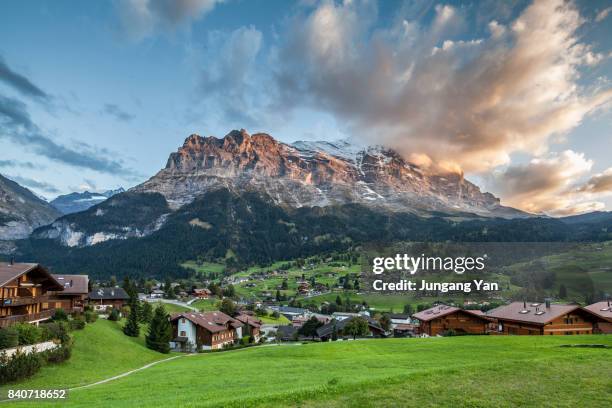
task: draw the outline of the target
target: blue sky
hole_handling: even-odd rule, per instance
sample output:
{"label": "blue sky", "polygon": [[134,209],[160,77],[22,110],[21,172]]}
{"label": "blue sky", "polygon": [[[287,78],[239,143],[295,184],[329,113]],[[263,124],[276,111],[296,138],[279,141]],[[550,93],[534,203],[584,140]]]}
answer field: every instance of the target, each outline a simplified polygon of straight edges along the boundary
{"label": "blue sky", "polygon": [[460,2],[282,1],[138,0],[98,2],[60,1],[0,1],[0,172],[48,198],[72,191],[132,187],[156,173],[189,133],[222,136],[234,129],[266,132],[281,140],[353,138],[361,143],[384,143],[434,171],[462,171],[481,186],[501,196],[503,202],[532,211],[560,215],[612,206],[612,134],[610,106],[612,69],[612,1]]}

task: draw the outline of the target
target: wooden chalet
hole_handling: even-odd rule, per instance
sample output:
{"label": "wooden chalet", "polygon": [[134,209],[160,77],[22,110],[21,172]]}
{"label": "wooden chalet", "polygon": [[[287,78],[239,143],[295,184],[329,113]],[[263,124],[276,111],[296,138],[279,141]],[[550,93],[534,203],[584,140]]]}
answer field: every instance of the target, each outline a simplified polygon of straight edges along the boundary
{"label": "wooden chalet", "polygon": [[242,338],[243,323],[219,311],[213,311],[211,312],[185,312],[172,315],[170,319],[173,330],[173,339],[170,343],[171,348],[178,351],[185,351],[208,350],[220,349],[227,345],[230,345]]}
{"label": "wooden chalet", "polygon": [[496,331],[491,334],[517,335],[559,335],[592,334],[594,327],[600,319],[596,314],[577,305],[564,305],[534,302],[514,302],[508,305],[498,307],[487,312],[486,316],[493,319],[496,323]]}
{"label": "wooden chalet", "polygon": [[120,309],[125,306],[129,298],[127,292],[122,288],[115,287],[111,288],[99,288],[92,291],[88,294],[88,298],[89,304],[93,306],[95,310],[105,310],[109,308],[113,308]]}
{"label": "wooden chalet", "polygon": [[205,288],[194,288],[192,291],[193,296],[194,296],[200,299],[207,299],[211,297],[212,293],[209,289]]}
{"label": "wooden chalet", "polygon": [[596,315],[600,318],[596,323],[594,327],[594,333],[612,334],[612,301],[608,300],[606,301],[599,302],[583,307],[587,310]]}
{"label": "wooden chalet", "polygon": [[78,311],[82,312],[84,309],[84,305],[88,297],[88,287],[89,281],[87,275],[74,275],[52,274],[53,278],[63,286],[63,290],[59,291],[49,291],[50,301],[56,309],[61,308],[67,312]]}
{"label": "wooden chalet", "polygon": [[243,333],[241,334],[252,336],[257,343],[261,337],[261,331],[262,321],[251,315],[242,313],[233,318],[244,324]]}
{"label": "wooden chalet", "polygon": [[368,333],[365,337],[384,337],[386,336],[385,332],[376,320],[367,316],[359,316],[355,317],[351,317],[341,320],[334,319],[328,323],[322,326],[317,329],[317,335],[321,341],[327,341],[331,339],[333,335],[334,327],[339,338],[347,337],[351,337],[349,334],[344,332],[344,328],[351,320],[359,318],[365,320],[368,324]]}
{"label": "wooden chalet", "polygon": [[51,318],[55,312],[55,304],[50,301],[49,292],[63,290],[63,286],[41,265],[34,263],[0,263],[0,327],[6,327],[18,322],[36,323]]}
{"label": "wooden chalet", "polygon": [[413,315],[413,317],[419,321],[419,326],[418,333],[430,336],[443,335],[451,331],[457,334],[486,334],[489,321],[486,317],[481,314],[451,306],[445,305],[439,305],[428,309],[424,310]]}

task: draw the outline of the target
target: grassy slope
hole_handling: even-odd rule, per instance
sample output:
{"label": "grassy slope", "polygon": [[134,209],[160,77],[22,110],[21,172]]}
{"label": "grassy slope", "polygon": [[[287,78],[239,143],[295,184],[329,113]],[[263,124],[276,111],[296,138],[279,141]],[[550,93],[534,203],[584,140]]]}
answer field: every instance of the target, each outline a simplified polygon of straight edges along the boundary
{"label": "grassy slope", "polygon": [[278,319],[276,319],[271,316],[258,316],[257,318],[261,320],[264,324],[272,324],[285,325],[290,324],[290,322],[285,316],[281,315],[280,315]]}
{"label": "grassy slope", "polygon": [[249,349],[225,353],[203,354],[167,362],[118,380],[89,389],[75,390],[63,406],[133,406],[136,400],[139,406],[353,406],[397,406],[400,400],[402,406],[609,406],[612,402],[612,349],[562,348],[557,346],[572,343],[605,343],[612,346],[612,336],[557,336],[543,337],[483,336],[449,338],[372,340]]}
{"label": "grassy slope", "polygon": [[[47,389],[72,387],[90,383],[137,368],[154,361],[169,357],[148,349],[144,346],[144,333],[146,328],[141,327],[141,338],[133,338],[126,336],[122,333],[120,323],[99,319],[96,323],[86,325],[85,329],[74,332],[75,345],[71,359],[63,364],[44,366],[37,375],[17,385],[19,389]],[[0,394],[5,396],[7,389],[17,389],[15,384],[0,386]]]}
{"label": "grassy slope", "polygon": [[155,308],[160,304],[162,304],[167,313],[173,313],[189,311],[192,310],[186,307],[174,304],[169,303],[157,302],[151,302],[153,307],[154,308]]}

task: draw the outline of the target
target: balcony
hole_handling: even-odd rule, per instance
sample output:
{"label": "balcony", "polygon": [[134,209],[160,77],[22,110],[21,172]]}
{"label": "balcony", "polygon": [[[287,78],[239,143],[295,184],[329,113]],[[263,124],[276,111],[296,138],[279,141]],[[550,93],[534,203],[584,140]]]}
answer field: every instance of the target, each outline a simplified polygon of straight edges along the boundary
{"label": "balcony", "polygon": [[55,309],[51,309],[37,313],[21,315],[16,315],[0,318],[0,328],[8,327],[16,323],[23,322],[33,322],[48,319],[52,317],[55,313]]}
{"label": "balcony", "polygon": [[42,295],[40,296],[22,296],[11,298],[0,299],[0,306],[7,307],[14,306],[18,306],[48,302],[50,297],[47,295]]}

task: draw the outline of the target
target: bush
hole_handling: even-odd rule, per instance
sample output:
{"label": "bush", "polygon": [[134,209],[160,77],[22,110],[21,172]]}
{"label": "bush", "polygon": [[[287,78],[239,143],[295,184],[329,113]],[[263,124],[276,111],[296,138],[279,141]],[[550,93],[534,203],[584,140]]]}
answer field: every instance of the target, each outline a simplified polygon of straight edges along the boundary
{"label": "bush", "polygon": [[243,336],[240,342],[242,345],[246,345],[250,343],[251,343],[251,336]]}
{"label": "bush", "polygon": [[119,321],[120,319],[120,314],[118,309],[114,308],[112,308],[108,316],[108,320],[113,321]]}
{"label": "bush", "polygon": [[40,327],[42,332],[41,340],[52,340],[57,339],[63,344],[64,344],[70,341],[68,322],[59,322],[54,322],[42,324]]}
{"label": "bush", "polygon": [[19,344],[19,337],[18,333],[16,329],[12,327],[8,327],[6,328],[0,329],[0,349],[15,347]]}
{"label": "bush", "polygon": [[26,323],[19,323],[14,326],[18,333],[19,345],[28,345],[37,343],[41,341],[42,337],[42,331],[39,327]]}
{"label": "bush", "polygon": [[43,362],[40,355],[36,353],[25,354],[19,351],[11,357],[7,356],[6,352],[2,352],[0,355],[0,384],[4,384],[16,381],[30,377],[40,370]]}
{"label": "bush", "polygon": [[64,310],[62,309],[56,309],[54,314],[53,319],[55,321],[66,321],[68,320],[68,316]]}
{"label": "bush", "polygon": [[84,329],[86,325],[86,320],[80,317],[78,318],[74,318],[74,319],[70,321],[70,326],[71,330],[80,330]]}
{"label": "bush", "polygon": [[63,362],[67,360],[71,357],[72,346],[71,343],[68,343],[49,351],[45,353],[46,362],[55,364]]}
{"label": "bush", "polygon": [[98,317],[98,315],[94,312],[90,311],[86,311],[84,314],[85,320],[88,323],[92,323],[96,321]]}

